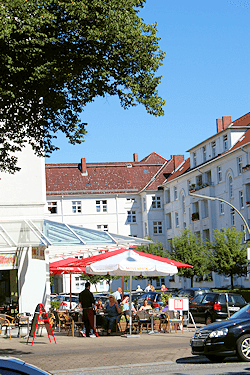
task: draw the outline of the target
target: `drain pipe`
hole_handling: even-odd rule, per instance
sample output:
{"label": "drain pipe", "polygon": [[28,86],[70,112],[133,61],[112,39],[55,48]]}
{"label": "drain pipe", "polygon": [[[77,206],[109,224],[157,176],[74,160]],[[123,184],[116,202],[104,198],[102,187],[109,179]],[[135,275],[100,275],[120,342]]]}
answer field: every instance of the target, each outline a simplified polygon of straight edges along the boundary
{"label": "drain pipe", "polygon": [[241,146],[241,150],[246,153],[247,161],[246,165],[247,164],[249,164],[249,157],[248,152],[243,149],[244,146]]}

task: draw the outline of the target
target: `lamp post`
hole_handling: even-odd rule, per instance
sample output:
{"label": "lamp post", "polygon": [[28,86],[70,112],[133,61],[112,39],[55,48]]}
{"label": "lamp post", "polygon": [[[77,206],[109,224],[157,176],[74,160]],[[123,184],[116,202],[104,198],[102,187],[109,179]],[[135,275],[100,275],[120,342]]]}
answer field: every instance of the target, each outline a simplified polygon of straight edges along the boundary
{"label": "lamp post", "polygon": [[249,235],[250,237],[250,229],[244,217],[238,209],[230,203],[223,199],[214,197],[207,196],[199,194],[193,193],[189,193],[190,196],[192,196],[196,197],[210,200],[214,201],[217,200],[227,204],[235,210],[240,216],[244,222],[246,226]]}

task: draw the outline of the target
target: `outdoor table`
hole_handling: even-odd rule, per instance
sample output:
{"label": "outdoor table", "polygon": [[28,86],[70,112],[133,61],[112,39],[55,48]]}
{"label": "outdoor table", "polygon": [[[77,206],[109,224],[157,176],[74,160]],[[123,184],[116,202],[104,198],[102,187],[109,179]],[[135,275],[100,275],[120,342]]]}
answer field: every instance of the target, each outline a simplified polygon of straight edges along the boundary
{"label": "outdoor table", "polygon": [[161,312],[149,310],[148,312],[151,317],[151,331],[148,332],[148,334],[159,333],[159,331],[155,331],[154,328],[154,322],[153,320],[154,316],[160,317],[161,314],[159,313]]}

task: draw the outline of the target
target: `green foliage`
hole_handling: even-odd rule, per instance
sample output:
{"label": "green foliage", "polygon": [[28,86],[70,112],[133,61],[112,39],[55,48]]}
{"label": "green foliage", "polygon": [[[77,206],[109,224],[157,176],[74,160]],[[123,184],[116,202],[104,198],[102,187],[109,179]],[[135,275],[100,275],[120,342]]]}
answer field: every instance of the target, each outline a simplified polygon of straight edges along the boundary
{"label": "green foliage", "polygon": [[60,305],[60,301],[51,301],[51,308],[58,310],[59,310]]}
{"label": "green foliage", "polygon": [[165,55],[159,48],[156,23],[148,25],[138,15],[139,9],[144,6],[146,0],[5,0],[0,3],[0,122],[5,123],[0,129],[1,156],[0,169],[11,172],[18,170],[13,152],[20,150],[29,142],[37,155],[49,154],[56,148],[52,142],[58,131],[63,132],[71,144],[82,143],[86,132],[85,125],[79,118],[84,107],[98,96],[117,95],[124,110],[139,103],[144,105],[148,113],[158,116],[163,115],[164,101],[158,96],[157,87],[160,82],[161,77],[155,75]]}
{"label": "green foliage", "polygon": [[224,232],[220,232],[219,230],[214,230],[213,237],[213,244],[212,249],[210,253],[210,269],[220,274],[226,275],[230,275],[231,279],[231,285],[233,289],[233,276],[236,275],[241,276],[246,275],[247,253],[246,246],[241,244],[243,234],[234,227],[224,229]]}
{"label": "green foliage", "polygon": [[[136,250],[147,253],[163,257],[167,257],[167,252],[164,248],[163,244],[159,242],[156,242],[148,245],[138,246],[136,249]],[[143,277],[152,281],[153,280],[160,279],[163,277]],[[151,239],[150,237],[149,239]]]}
{"label": "green foliage", "polygon": [[163,305],[166,305],[167,302],[170,297],[172,297],[172,294],[171,293],[169,294],[162,293],[161,296],[161,300],[163,303]]}
{"label": "green foliage", "polygon": [[178,275],[186,277],[191,279],[191,286],[193,286],[193,276],[204,276],[208,271],[208,253],[207,244],[199,239],[196,235],[192,233],[190,229],[184,229],[180,236],[176,237],[171,240],[171,250],[167,252],[167,256],[170,258],[193,266],[193,268],[185,267],[178,267]]}

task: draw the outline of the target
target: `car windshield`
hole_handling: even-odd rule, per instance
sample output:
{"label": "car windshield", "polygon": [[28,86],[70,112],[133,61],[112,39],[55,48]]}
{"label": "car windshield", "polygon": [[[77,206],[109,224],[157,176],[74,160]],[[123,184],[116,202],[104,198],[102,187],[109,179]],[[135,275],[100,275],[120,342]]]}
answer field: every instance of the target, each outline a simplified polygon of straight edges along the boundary
{"label": "car windshield", "polygon": [[227,319],[250,319],[250,304],[249,304],[245,306],[241,309],[235,313],[229,318]]}
{"label": "car windshield", "polygon": [[241,295],[230,295],[229,293],[228,298],[228,302],[234,304],[241,304],[241,305],[246,303],[244,299]]}

